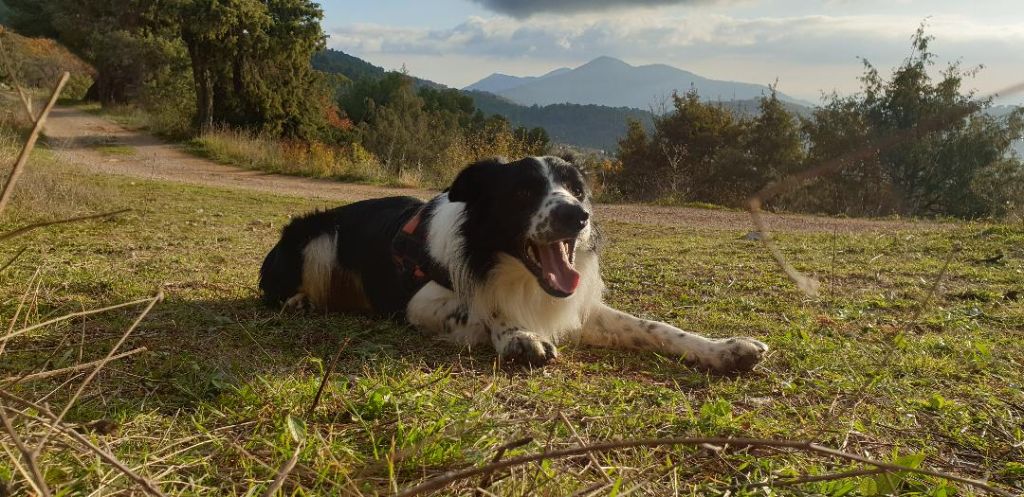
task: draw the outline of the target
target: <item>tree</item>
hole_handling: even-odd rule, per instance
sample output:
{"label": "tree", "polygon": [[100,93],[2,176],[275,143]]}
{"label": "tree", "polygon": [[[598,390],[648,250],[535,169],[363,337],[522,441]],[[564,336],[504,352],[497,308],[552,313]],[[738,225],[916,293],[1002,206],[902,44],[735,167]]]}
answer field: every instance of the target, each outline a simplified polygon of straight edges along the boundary
{"label": "tree", "polygon": [[[1012,143],[1022,136],[1021,111],[1000,119],[983,114],[992,103],[963,89],[964,83],[976,71],[964,71],[954,62],[940,73],[941,79],[934,81],[929,71],[936,57],[928,50],[931,39],[922,25],[912,38],[911,55],[886,78],[881,77],[877,69],[866,61],[860,94],[845,98],[834,96],[804,126],[810,145],[812,163],[847,156],[853,151],[871,147],[876,150],[857,161],[845,163],[836,175],[821,179],[802,192],[802,197],[810,197],[815,189],[830,191],[834,200],[830,207],[819,203],[815,206],[828,211],[859,215],[880,215],[892,213],[917,216],[948,215],[969,218],[1003,214],[1012,203],[1013,193],[1021,190],[1022,165],[1011,149]],[[883,148],[872,145],[893,136],[902,138],[898,143]]]}
{"label": "tree", "polygon": [[243,126],[286,136],[309,137],[315,135],[323,128],[325,114],[321,97],[327,93],[326,85],[310,65],[311,56],[323,46],[323,35],[319,23],[323,13],[316,3],[306,0],[181,0],[181,37],[188,49],[196,94],[197,122],[201,129],[220,125]]}
{"label": "tree", "polygon": [[692,89],[683,95],[672,94],[672,111],[655,119],[653,134],[649,138],[639,122],[631,120],[625,139],[621,141],[618,156],[623,165],[618,185],[624,194],[647,200],[670,197],[675,200],[718,202],[730,197],[734,185],[722,180],[736,172],[731,170],[740,166],[725,166],[727,161],[741,162],[741,142],[747,123],[734,117],[730,111],[722,106],[701,101],[696,91]]}
{"label": "tree", "polygon": [[157,74],[167,67],[178,67],[182,66],[184,53],[175,36],[177,17],[158,2],[143,0],[93,0],[86,2],[78,0],[7,0],[12,10],[12,24],[19,32],[35,36],[54,37],[76,54],[91,64],[97,71],[94,87],[89,91],[91,96],[105,103],[122,103],[138,99]]}

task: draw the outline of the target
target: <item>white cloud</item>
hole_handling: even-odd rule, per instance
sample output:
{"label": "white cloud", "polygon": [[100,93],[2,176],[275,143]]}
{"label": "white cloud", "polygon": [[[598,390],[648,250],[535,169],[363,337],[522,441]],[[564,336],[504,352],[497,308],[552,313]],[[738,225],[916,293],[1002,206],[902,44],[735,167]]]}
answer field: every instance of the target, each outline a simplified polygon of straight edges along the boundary
{"label": "white cloud", "polygon": [[[602,13],[560,17],[534,17],[528,20],[473,17],[450,29],[402,28],[368,24],[353,24],[332,29],[330,45],[379,62],[406,60],[412,73],[457,86],[467,84],[493,71],[510,72],[509,66],[534,68],[535,75],[568,63],[581,63],[601,55],[612,55],[634,63],[666,63],[711,77],[766,83],[779,79],[782,91],[812,99],[822,90],[853,91],[861,67],[857,57],[864,57],[883,69],[898,63],[909,52],[909,38],[922,18],[906,16],[837,16],[815,15],[748,19],[697,12],[684,16],[671,16],[659,9],[639,9],[622,16]],[[982,24],[958,16],[939,16],[929,19],[928,33],[937,37],[933,47],[940,56],[962,59],[965,65],[985,64],[986,68],[975,82],[981,91],[991,91],[1016,82],[1010,80],[1024,65],[1024,23],[1010,23],[1003,25]],[[460,64],[445,63],[446,57]]]}

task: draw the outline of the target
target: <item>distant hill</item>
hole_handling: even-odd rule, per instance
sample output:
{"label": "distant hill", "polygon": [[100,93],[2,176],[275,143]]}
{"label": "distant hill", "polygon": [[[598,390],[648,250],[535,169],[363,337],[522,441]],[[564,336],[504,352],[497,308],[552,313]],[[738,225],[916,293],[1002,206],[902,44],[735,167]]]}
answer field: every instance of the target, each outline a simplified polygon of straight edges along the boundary
{"label": "distant hill", "polygon": [[386,72],[383,68],[372,64],[364,60],[337,50],[331,49],[327,49],[314,54],[311,62],[313,68],[323,72],[343,75],[352,80],[364,78],[376,78],[383,77]]}
{"label": "distant hill", "polygon": [[651,112],[627,108],[614,108],[605,106],[570,104],[556,104],[545,106],[522,106],[494,94],[477,91],[466,91],[472,97],[477,108],[489,115],[496,114],[504,116],[515,126],[540,127],[546,129],[554,142],[607,151],[615,151],[619,139],[625,135],[629,118],[638,120],[648,129],[652,129],[654,116]]}
{"label": "distant hill", "polygon": [[[311,63],[313,68],[326,73],[342,75],[351,80],[358,80],[364,78],[374,79],[383,77],[388,71],[381,67],[372,64],[360,58],[348,54],[342,51],[333,49],[326,49],[314,54]],[[428,87],[437,89],[446,88],[446,86],[432,81],[410,76],[414,81],[417,87]]]}
{"label": "distant hill", "polygon": [[[572,70],[559,70],[537,78],[520,78],[504,75],[493,75],[466,88],[470,89],[497,88],[491,91],[516,103],[524,105],[546,105],[564,103],[589,104],[642,109],[651,109],[667,99],[674,90],[684,92],[692,87],[696,89],[702,98],[709,101],[749,100],[758,98],[769,91],[768,86],[746,83],[708,79],[693,73],[662,64],[635,66],[611,57],[600,57]],[[784,101],[801,104],[798,100],[781,93],[778,97]]]}
{"label": "distant hill", "polygon": [[512,76],[500,73],[494,73],[487,77],[465,88],[466,91],[478,91],[487,92],[495,94],[515,88],[531,82],[542,80],[550,77],[570,72],[571,68],[560,68],[538,77],[524,77]]}
{"label": "distant hill", "polygon": [[[638,120],[648,129],[652,129],[655,114],[643,107],[614,106],[574,103],[555,103],[544,105],[521,105],[506,97],[497,94],[578,73],[579,69],[562,68],[537,77],[519,77],[500,74],[494,74],[462,90],[473,98],[475,107],[485,114],[504,116],[513,126],[540,127],[545,128],[554,142],[592,149],[614,152],[619,139],[625,135],[628,119]],[[313,60],[313,67],[324,72],[342,75],[349,79],[384,77],[387,71],[366,61],[338,50],[328,49],[317,54]],[[762,90],[767,91],[766,87],[750,85],[759,88],[754,98],[723,101],[722,105],[738,115],[756,115]],[[810,108],[791,102],[784,102],[789,111],[809,116]],[[414,78],[418,85],[441,89],[445,86],[428,80]],[[491,88],[493,92],[482,89]]]}

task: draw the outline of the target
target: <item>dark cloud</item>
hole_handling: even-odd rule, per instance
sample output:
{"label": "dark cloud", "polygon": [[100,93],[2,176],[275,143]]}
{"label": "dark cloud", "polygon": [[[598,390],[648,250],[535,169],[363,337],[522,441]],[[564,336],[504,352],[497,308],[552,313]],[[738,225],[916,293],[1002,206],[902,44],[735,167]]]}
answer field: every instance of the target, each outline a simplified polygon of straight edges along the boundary
{"label": "dark cloud", "polygon": [[497,12],[519,18],[523,18],[540,13],[574,13],[599,11],[619,7],[651,7],[682,4],[711,3],[706,0],[471,0],[486,8]]}

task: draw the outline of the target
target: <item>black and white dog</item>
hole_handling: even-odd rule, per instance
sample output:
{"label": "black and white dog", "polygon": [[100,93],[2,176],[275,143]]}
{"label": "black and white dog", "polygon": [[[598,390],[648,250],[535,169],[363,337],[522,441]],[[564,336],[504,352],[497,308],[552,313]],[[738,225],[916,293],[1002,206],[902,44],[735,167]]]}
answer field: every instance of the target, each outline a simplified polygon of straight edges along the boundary
{"label": "black and white dog", "polygon": [[648,350],[677,356],[717,372],[749,371],[762,357],[768,346],[752,338],[709,339],[660,322],[639,319],[602,304],[603,283],[599,273],[598,238],[589,196],[581,173],[572,165],[556,157],[530,158],[508,164],[494,159],[470,165],[457,176],[448,191],[425,203],[412,197],[392,197],[363,201],[298,218],[285,227],[280,241],[265,258],[260,274],[260,287],[268,304],[300,307],[308,305],[319,310],[405,316],[410,324],[433,336],[468,346],[490,343],[503,359],[540,366],[557,357],[556,344],[571,340],[598,347]]}

